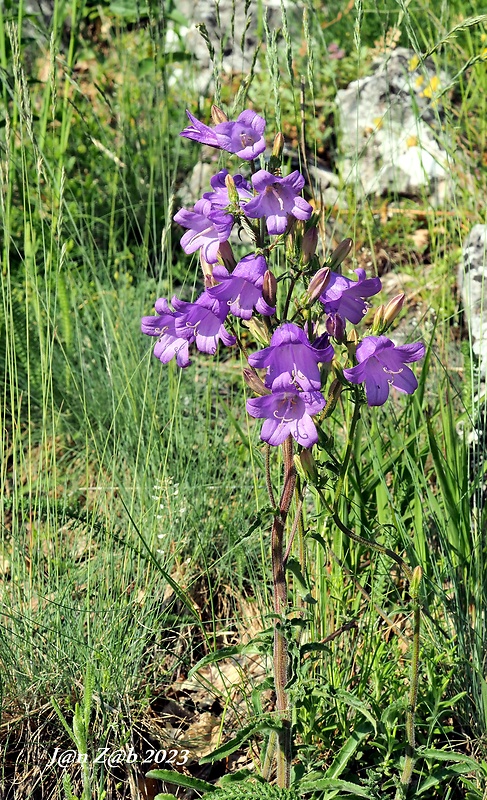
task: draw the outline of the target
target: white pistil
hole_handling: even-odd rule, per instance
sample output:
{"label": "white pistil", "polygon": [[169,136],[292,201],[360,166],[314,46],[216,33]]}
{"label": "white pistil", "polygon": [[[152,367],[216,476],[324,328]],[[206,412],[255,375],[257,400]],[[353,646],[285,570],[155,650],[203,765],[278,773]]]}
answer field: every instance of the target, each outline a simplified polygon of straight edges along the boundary
{"label": "white pistil", "polygon": [[281,210],[284,210],[284,203],[280,195],[273,184],[266,187],[266,193],[272,193],[275,197],[276,198],[278,203]]}
{"label": "white pistil", "polygon": [[211,233],[213,229],[213,225],[210,225],[209,227],[201,231],[195,233],[191,238],[188,244],[192,244],[198,237],[203,236],[204,236]]}

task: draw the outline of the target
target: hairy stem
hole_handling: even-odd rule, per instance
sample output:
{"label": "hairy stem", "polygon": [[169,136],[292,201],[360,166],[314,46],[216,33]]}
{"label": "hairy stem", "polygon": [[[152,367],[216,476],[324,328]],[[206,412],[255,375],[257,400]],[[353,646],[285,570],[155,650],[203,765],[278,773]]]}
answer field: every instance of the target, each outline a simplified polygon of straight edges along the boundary
{"label": "hairy stem", "polygon": [[290,781],[291,751],[291,726],[288,695],[285,688],[288,680],[288,651],[285,628],[285,619],[287,608],[287,587],[284,560],[284,535],[286,519],[292,500],[296,478],[293,457],[293,441],[291,436],[283,443],[284,483],[278,511],[275,515],[271,535],[274,611],[277,618],[274,629],[274,675],[276,698],[276,707],[282,727],[278,735],[277,748],[277,782],[279,787],[288,789]]}

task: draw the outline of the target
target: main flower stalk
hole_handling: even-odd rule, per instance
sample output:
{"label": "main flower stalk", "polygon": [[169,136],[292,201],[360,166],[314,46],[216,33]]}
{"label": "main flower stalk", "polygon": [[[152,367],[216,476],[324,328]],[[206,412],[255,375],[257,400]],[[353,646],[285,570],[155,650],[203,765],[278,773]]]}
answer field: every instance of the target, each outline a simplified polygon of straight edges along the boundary
{"label": "main flower stalk", "polygon": [[277,619],[274,629],[274,676],[276,699],[276,709],[281,727],[277,739],[277,782],[279,787],[288,788],[290,784],[290,772],[292,756],[291,745],[291,727],[289,698],[285,687],[288,680],[288,648],[286,635],[287,587],[284,560],[284,537],[286,520],[292,500],[296,481],[296,476],[293,458],[293,439],[289,435],[283,444],[284,484],[280,500],[279,508],[275,515],[271,533],[274,611]]}

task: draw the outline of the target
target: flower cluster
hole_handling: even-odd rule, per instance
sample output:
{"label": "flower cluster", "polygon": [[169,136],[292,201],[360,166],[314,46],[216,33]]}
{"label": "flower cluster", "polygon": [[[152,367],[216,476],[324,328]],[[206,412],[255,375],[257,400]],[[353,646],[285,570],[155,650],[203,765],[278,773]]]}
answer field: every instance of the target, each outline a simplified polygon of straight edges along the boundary
{"label": "flower cluster", "polygon": [[[253,322],[269,345],[247,356],[250,369],[245,371],[246,380],[258,396],[247,401],[248,414],[264,420],[260,438],[275,447],[291,436],[306,449],[318,441],[316,417],[325,409],[322,376],[334,370],[342,385],[364,384],[368,405],[383,405],[392,386],[410,395],[417,387],[417,380],[407,364],[423,357],[426,350],[421,342],[397,346],[383,334],[402,308],[403,294],[375,313],[372,334],[358,341],[355,331],[348,335],[347,324],[358,325],[370,309],[369,299],[382,289],[379,277],[367,278],[364,269],[356,269],[356,281],[337,271],[351,247],[351,239],[342,242],[325,265],[316,269],[317,230],[310,221],[314,209],[301,195],[305,181],[298,171],[281,176],[282,135],[277,135],[269,162],[264,161],[266,121],[252,110],[243,111],[235,122],[230,122],[220,109],[212,107],[213,127],[204,124],[187,111],[190,123],[180,135],[225,151],[252,164],[250,181],[242,174],[221,170],[210,180],[211,188],[190,210],[180,209],[174,217],[175,222],[187,229],[180,242],[187,255],[199,251],[206,288],[194,302],[185,302],[173,296],[171,305],[162,297],[155,304],[156,315],[142,318],[142,332],[157,338],[153,354],[165,364],[175,357],[179,367],[188,367],[190,345],[207,354],[215,354],[220,339],[227,347],[237,343],[245,352],[230,317],[249,322],[257,314],[266,318],[266,324]],[[268,265],[273,252],[287,237],[300,244],[287,270],[279,276],[282,286],[292,285],[282,305],[284,318],[278,319],[277,281]],[[235,225],[251,237],[253,250],[236,262],[229,240]],[[305,292],[300,301],[291,294],[298,281],[304,282]],[[346,352],[351,367],[340,368],[340,355]],[[254,370],[266,370],[263,382]],[[228,319],[231,333],[224,327]]]}

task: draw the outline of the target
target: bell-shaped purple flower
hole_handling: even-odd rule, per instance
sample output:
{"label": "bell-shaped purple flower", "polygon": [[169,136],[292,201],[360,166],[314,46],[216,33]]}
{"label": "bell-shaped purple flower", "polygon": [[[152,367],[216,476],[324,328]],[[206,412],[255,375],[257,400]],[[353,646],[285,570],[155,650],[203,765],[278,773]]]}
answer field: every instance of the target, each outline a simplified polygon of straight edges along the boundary
{"label": "bell-shaped purple flower", "polygon": [[155,308],[158,315],[143,317],[141,321],[141,329],[144,334],[158,337],[153,353],[163,364],[168,363],[175,355],[178,367],[185,368],[190,364],[189,355],[189,345],[192,341],[177,335],[175,326],[176,322],[176,314],[169,306],[166,298],[159,298],[155,304]]}
{"label": "bell-shaped purple flower", "polygon": [[231,274],[222,266],[216,265],[213,270],[213,278],[221,282],[216,286],[208,289],[207,293],[211,298],[215,298],[228,306],[231,313],[238,317],[250,320],[254,307],[258,313],[265,315],[271,315],[275,313],[275,308],[267,304],[263,298],[263,288],[264,276],[267,270],[266,260],[263,256],[250,254],[244,257],[236,266]]}
{"label": "bell-shaped purple flower", "polygon": [[275,392],[271,394],[247,400],[247,411],[253,417],[265,419],[261,432],[261,439],[273,446],[279,446],[291,434],[296,441],[304,447],[309,448],[317,442],[318,436],[312,416],[317,414],[325,407],[325,400],[319,392],[295,392],[291,390]]}
{"label": "bell-shaped purple flower", "polygon": [[182,301],[175,297],[171,301],[176,310],[175,329],[178,336],[191,342],[195,341],[198,350],[213,355],[216,351],[218,342],[220,338],[226,346],[232,346],[236,341],[235,337],[228,333],[223,324],[228,314],[228,306],[220,301],[209,296],[208,291],[204,291],[196,301],[192,303]]}
{"label": "bell-shaped purple flower", "polygon": [[312,345],[303,329],[293,323],[283,323],[272,335],[270,346],[249,356],[248,360],[250,365],[256,368],[269,368],[265,380],[265,385],[273,391],[285,391],[290,385],[305,392],[315,391],[321,388],[320,372],[318,367],[318,363],[328,362],[333,358],[334,352],[326,334],[321,337]]}
{"label": "bell-shaped purple flower", "polygon": [[263,169],[255,173],[252,177],[252,183],[258,194],[246,204],[244,209],[246,214],[249,218],[258,218],[265,217],[268,232],[272,235],[283,234],[287,228],[289,215],[301,220],[308,220],[312,213],[312,206],[299,195],[304,185],[305,179],[297,170],[283,178],[278,177]]}
{"label": "bell-shaped purple flower", "polygon": [[226,121],[218,124],[212,128],[201,122],[188,111],[186,112],[191,124],[181,132],[181,136],[233,153],[243,160],[253,160],[265,150],[266,144],[263,136],[266,124],[265,120],[252,110],[244,110],[234,122]]}
{"label": "bell-shaped purple flower", "polygon": [[233,216],[217,208],[213,208],[210,201],[202,198],[196,202],[193,210],[181,209],[174,217],[174,221],[184,227],[189,229],[180,240],[185,253],[190,254],[201,248],[206,261],[211,264],[217,262],[220,243],[228,241],[233,225]]}
{"label": "bell-shaped purple flower", "polygon": [[366,278],[365,269],[359,268],[355,270],[359,280],[354,281],[332,271],[329,280],[324,291],[319,298],[324,307],[326,313],[331,316],[338,315],[354,324],[358,324],[366,313],[370,305],[363,299],[377,294],[382,288],[380,278]]}
{"label": "bell-shaped purple flower", "polygon": [[417,380],[412,371],[406,364],[421,359],[425,353],[425,346],[419,342],[397,346],[385,336],[368,336],[358,345],[356,351],[357,365],[343,371],[345,378],[353,383],[359,384],[365,382],[365,387],[368,406],[383,405],[388,398],[390,385],[407,394],[412,394],[418,386]]}

